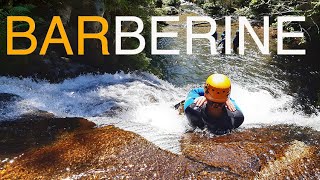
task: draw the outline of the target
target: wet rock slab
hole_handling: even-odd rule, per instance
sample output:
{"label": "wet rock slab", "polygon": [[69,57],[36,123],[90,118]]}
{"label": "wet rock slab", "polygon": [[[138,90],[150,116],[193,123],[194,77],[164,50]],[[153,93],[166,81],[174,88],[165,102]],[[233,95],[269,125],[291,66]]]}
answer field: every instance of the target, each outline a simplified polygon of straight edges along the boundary
{"label": "wet rock slab", "polygon": [[319,132],[310,129],[284,125],[282,126],[273,126],[261,128],[255,128],[244,130],[223,136],[211,137],[202,133],[188,133],[184,135],[181,141],[182,152],[186,157],[213,167],[220,168],[239,175],[244,178],[272,179],[277,178],[283,179],[287,178],[308,179],[320,179],[320,152],[319,147],[320,137]]}
{"label": "wet rock slab", "polygon": [[1,179],[60,179],[64,178],[79,179],[99,179],[103,178],[118,179],[180,179],[189,178],[193,179],[214,178],[218,177],[226,179],[231,178],[238,178],[234,174],[225,172],[218,168],[213,168],[204,164],[195,162],[180,155],[176,155],[164,150],[160,149],[137,134],[119,129],[111,126],[101,128],[82,130],[64,134],[56,141],[47,146],[35,149],[25,153],[16,159],[11,163],[7,163],[0,173]]}
{"label": "wet rock slab", "polygon": [[[37,134],[47,132],[48,127],[56,129],[49,131],[56,136],[47,142],[34,148],[20,149],[17,157],[5,162],[0,169],[0,179],[62,179],[66,178],[75,179],[280,179],[290,178],[295,179],[319,179],[320,173],[320,154],[319,147],[320,137],[319,132],[310,129],[291,126],[276,126],[247,129],[224,136],[212,137],[198,133],[188,133],[183,136],[181,143],[183,155],[177,155],[161,149],[142,137],[132,132],[122,130],[113,126],[108,126],[100,128],[94,128],[94,123],[80,118],[67,118],[63,119],[45,121],[41,123],[29,122],[25,126],[34,130],[39,127]],[[20,123],[17,129],[27,129]],[[24,138],[28,145],[32,141],[28,138]],[[19,137],[16,133],[13,137]],[[7,150],[11,147],[7,144]]]}

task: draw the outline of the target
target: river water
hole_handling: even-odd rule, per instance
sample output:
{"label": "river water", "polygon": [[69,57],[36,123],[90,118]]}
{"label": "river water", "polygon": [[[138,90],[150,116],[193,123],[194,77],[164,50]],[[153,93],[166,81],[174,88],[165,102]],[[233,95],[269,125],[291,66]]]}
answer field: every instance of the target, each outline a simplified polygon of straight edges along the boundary
{"label": "river water", "polygon": [[[173,105],[184,99],[189,90],[194,87],[202,86],[207,76],[214,72],[223,73],[229,76],[232,81],[232,91],[231,95],[236,101],[245,115],[245,121],[242,128],[263,125],[286,124],[294,124],[302,126],[309,126],[320,131],[320,117],[317,112],[318,107],[313,107],[312,113],[306,113],[296,99],[295,93],[288,90],[290,86],[286,72],[275,65],[276,58],[269,56],[262,56],[252,41],[246,40],[246,48],[245,55],[209,55],[209,42],[205,40],[194,40],[194,55],[186,55],[185,30],[185,16],[195,14],[186,10],[185,14],[181,17],[181,22],[164,27],[164,31],[179,31],[179,37],[175,39],[161,39],[159,43],[160,48],[181,50],[181,56],[158,56],[154,57],[164,69],[166,79],[162,80],[148,73],[134,73],[128,74],[120,72],[116,74],[92,75],[84,75],[55,84],[51,84],[45,81],[36,81],[26,78],[22,79],[18,78],[0,77],[0,93],[10,93],[22,97],[14,102],[10,102],[1,107],[0,120],[13,119],[25,113],[31,113],[41,110],[49,112],[60,117],[83,117],[93,121],[100,126],[112,124],[121,128],[138,133],[162,148],[175,153],[180,153],[179,140],[187,128],[186,118],[173,109]],[[207,26],[193,28],[197,32],[203,32],[208,30]],[[224,27],[218,27],[218,33],[222,32]]]}

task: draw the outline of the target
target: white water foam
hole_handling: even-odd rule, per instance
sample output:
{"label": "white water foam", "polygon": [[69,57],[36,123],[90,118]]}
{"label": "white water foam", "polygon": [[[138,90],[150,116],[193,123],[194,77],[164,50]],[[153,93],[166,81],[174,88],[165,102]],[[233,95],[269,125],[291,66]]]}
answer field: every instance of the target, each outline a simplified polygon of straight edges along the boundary
{"label": "white water foam", "polygon": [[[24,113],[32,113],[37,109],[49,112],[61,117],[83,117],[93,121],[100,126],[112,124],[118,127],[138,133],[147,139],[153,142],[160,147],[175,153],[180,153],[179,140],[181,136],[185,131],[187,127],[187,119],[182,115],[178,115],[177,111],[173,109],[173,105],[184,99],[191,87],[178,88],[167,82],[147,73],[140,73],[126,74],[121,72],[113,75],[109,74],[99,75],[83,75],[73,79],[70,79],[58,84],[51,84],[45,81],[41,81],[35,82],[28,78],[24,79],[0,77],[0,93],[10,93],[22,97],[22,99],[10,104],[5,108],[1,109],[0,119],[12,119]],[[320,131],[320,116],[306,116],[301,112],[296,112],[291,107],[293,100],[291,96],[283,94],[279,97],[275,98],[267,90],[258,90],[254,92],[249,91],[239,85],[233,84],[232,96],[240,107],[245,115],[245,121],[243,127],[247,127],[264,124],[295,124],[303,126],[309,126]]]}
{"label": "white water foam", "polygon": [[311,127],[319,131],[320,129],[320,116],[314,115],[306,115],[302,112],[298,112],[291,107],[294,102],[293,97],[282,93],[280,97],[274,97],[270,92],[261,89],[257,91],[253,92],[247,90],[240,86],[235,84],[232,91],[233,91],[232,96],[240,107],[243,112],[245,116],[245,120],[244,125],[251,126],[255,124],[259,125],[290,124],[295,124],[295,125]]}

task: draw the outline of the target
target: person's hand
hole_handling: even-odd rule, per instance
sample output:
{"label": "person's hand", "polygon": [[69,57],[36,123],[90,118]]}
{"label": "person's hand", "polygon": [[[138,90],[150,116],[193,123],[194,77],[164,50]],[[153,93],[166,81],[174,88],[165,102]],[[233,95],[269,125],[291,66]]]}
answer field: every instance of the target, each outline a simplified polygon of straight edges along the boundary
{"label": "person's hand", "polygon": [[195,106],[201,107],[205,102],[206,104],[207,100],[204,96],[199,96],[201,97],[197,97],[194,101],[194,103],[197,105]]}
{"label": "person's hand", "polygon": [[226,102],[226,105],[229,110],[233,112],[237,110],[236,109],[234,105],[233,104],[229,98]]}

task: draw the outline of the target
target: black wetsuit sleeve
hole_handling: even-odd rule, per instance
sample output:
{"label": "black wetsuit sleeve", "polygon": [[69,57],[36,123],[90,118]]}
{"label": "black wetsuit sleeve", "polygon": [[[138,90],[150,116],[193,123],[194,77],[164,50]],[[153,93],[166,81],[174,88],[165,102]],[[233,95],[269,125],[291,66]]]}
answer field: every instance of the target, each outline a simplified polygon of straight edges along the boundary
{"label": "black wetsuit sleeve", "polygon": [[202,118],[201,111],[201,107],[196,106],[193,102],[192,104],[188,106],[185,110],[185,114],[188,120],[190,126],[194,128],[195,128],[199,127],[198,128],[202,129],[204,128],[204,124]]}
{"label": "black wetsuit sleeve", "polygon": [[244,121],[244,117],[243,113],[239,110],[237,110],[233,112],[229,110],[227,110],[228,115],[230,119],[230,128],[234,129],[239,127]]}

